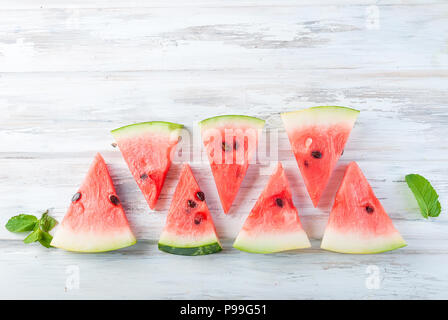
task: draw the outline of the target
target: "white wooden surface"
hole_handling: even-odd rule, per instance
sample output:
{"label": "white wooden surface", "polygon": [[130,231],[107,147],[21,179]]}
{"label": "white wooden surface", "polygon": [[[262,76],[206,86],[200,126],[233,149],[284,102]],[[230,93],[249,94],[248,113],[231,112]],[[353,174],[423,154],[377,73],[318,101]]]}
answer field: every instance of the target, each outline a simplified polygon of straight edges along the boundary
{"label": "white wooden surface", "polygon": [[[448,142],[448,4],[444,1],[379,1],[345,0],[336,5],[332,1],[216,0],[187,1],[25,0],[0,0],[0,225],[4,225],[10,216],[26,212],[36,213],[47,208],[60,220],[63,216],[71,197],[81,182],[94,154],[100,150],[109,164],[119,193],[139,242],[133,247],[105,254],[75,254],[21,243],[22,238],[0,227],[0,298],[144,298],[188,298],[383,299],[448,298]],[[254,165],[250,168],[230,215],[223,215],[207,162],[194,161],[192,167],[204,191],[225,249],[222,253],[201,257],[180,257],[159,252],[156,245],[181,166],[175,164],[170,171],[156,212],[150,212],[118,151],[111,146],[110,129],[138,121],[163,120],[184,123],[191,133],[196,131],[196,122],[210,115],[242,113],[267,119],[267,130],[279,130],[279,158],[285,165],[304,226],[312,239],[313,249],[272,255],[256,255],[239,252],[231,247],[232,241],[268,179],[269,166]],[[384,254],[356,256],[325,252],[318,248],[334,194],[345,165],[352,160],[358,161],[378,196],[408,243],[408,247]],[[316,105],[343,105],[361,109],[361,114],[319,209],[313,209],[293,158],[278,113]],[[403,177],[413,171],[429,178],[440,194],[443,211],[438,219],[423,220]],[[380,285],[374,283],[374,270],[379,270]],[[72,281],[79,270],[79,287]]]}

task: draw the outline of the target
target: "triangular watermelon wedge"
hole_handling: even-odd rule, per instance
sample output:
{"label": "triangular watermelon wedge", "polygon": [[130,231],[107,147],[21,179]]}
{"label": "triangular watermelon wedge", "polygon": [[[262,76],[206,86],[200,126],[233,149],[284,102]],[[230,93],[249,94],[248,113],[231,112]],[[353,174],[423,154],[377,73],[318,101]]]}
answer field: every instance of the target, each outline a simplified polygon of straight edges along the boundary
{"label": "triangular watermelon wedge", "polygon": [[222,250],[221,244],[219,243],[212,217],[205,201],[205,195],[199,187],[188,164],[184,164],[172,201],[167,217],[166,224],[160,238],[158,246],[160,250],[173,254],[194,256],[214,253]]}
{"label": "triangular watermelon wedge", "polygon": [[255,253],[271,253],[296,249],[307,248],[311,246],[307,236],[300,222],[297,210],[293,203],[289,184],[281,163],[278,163],[276,171],[270,178],[270,180],[251,211],[234,243],[234,247],[240,250]]}
{"label": "triangular watermelon wedge", "polygon": [[136,243],[136,239],[131,230],[123,208],[117,195],[106,164],[101,156],[98,152],[93,162],[82,185],[73,197],[69,208],[63,220],[56,231],[51,244],[53,246],[70,251],[83,252],[101,252],[114,250],[133,245]]}
{"label": "triangular watermelon wedge", "polygon": [[341,184],[335,198],[335,200],[323,238],[321,248],[332,251],[344,253],[366,254],[377,253],[396,249],[407,245],[398,231],[394,227],[392,221],[388,216],[356,162],[351,162],[347,168]]}
{"label": "triangular watermelon wedge", "polygon": [[342,107],[314,107],[293,112],[282,113],[281,116],[294,154],[306,187],[314,206],[316,208],[327,185],[331,175],[338,161],[344,150],[345,145],[359,113],[359,111],[350,108]]}
{"label": "triangular watermelon wedge", "polygon": [[143,194],[150,208],[154,210],[166,177],[172,161],[171,157],[173,149],[178,143],[181,130],[183,126],[179,124],[157,121],[146,122],[125,126],[111,131],[124,158],[136,182]]}
{"label": "triangular watermelon wedge", "polygon": [[206,119],[200,122],[201,132],[202,138],[210,164],[213,175],[224,212],[228,213],[247,171],[249,165],[257,147],[259,132],[263,128],[265,121],[254,117],[235,115],[226,115]]}

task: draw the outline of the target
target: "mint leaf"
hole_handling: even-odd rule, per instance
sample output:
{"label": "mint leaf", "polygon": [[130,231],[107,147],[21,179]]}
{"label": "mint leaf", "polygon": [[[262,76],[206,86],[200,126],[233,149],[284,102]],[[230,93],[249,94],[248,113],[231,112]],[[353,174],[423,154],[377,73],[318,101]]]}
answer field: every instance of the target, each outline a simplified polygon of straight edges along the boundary
{"label": "mint leaf", "polygon": [[406,182],[413,193],[415,197],[420,208],[421,213],[424,218],[432,217],[436,217],[440,215],[441,211],[441,205],[438,199],[438,195],[432,186],[429,181],[422,176],[417,174],[410,174],[405,177]]}
{"label": "mint leaf", "polygon": [[33,230],[35,226],[38,222],[38,220],[35,216],[31,215],[24,214],[20,214],[9,219],[9,220],[5,226],[8,231],[13,232],[22,232],[29,231]]}
{"label": "mint leaf", "polygon": [[43,230],[41,231],[47,232],[53,229],[57,222],[55,219],[48,215],[48,210],[45,212],[44,212],[39,222],[40,228]]}
{"label": "mint leaf", "polygon": [[21,214],[10,218],[6,225],[5,224],[6,229],[12,232],[18,232],[33,231],[22,241],[27,244],[35,242],[40,242],[44,247],[50,248],[53,237],[48,232],[53,229],[57,222],[55,219],[48,215],[48,210],[42,214],[40,221],[35,216],[31,215]]}
{"label": "mint leaf", "polygon": [[28,235],[28,236],[22,241],[27,244],[35,242],[40,240],[42,236],[41,234],[42,232],[37,224],[33,232]]}
{"label": "mint leaf", "polygon": [[41,236],[39,240],[38,240],[41,244],[47,248],[50,248],[51,246],[51,242],[53,238],[48,232],[42,231],[41,232]]}

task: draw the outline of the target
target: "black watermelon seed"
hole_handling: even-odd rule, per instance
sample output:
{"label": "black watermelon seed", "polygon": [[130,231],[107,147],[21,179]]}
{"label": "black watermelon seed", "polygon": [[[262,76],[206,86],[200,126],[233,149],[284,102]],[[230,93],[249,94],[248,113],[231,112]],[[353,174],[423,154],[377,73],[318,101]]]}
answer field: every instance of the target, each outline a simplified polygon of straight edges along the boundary
{"label": "black watermelon seed", "polygon": [[189,207],[194,208],[195,208],[197,204],[196,203],[196,202],[192,200],[188,200],[187,202]]}
{"label": "black watermelon seed", "polygon": [[341,155],[342,156],[343,155],[345,150],[343,148]]}
{"label": "black watermelon seed", "polygon": [[312,157],[317,158],[315,159],[320,159],[322,157],[322,153],[319,151],[312,151],[311,153]]}
{"label": "black watermelon seed", "polygon": [[199,213],[195,216],[194,221],[194,222],[197,226],[198,225],[202,222],[203,218],[203,215],[200,213]]}
{"label": "black watermelon seed", "polygon": [[309,164],[307,160],[305,160],[304,163],[305,167],[309,167]]}
{"label": "black watermelon seed", "polygon": [[111,143],[112,147],[116,148],[117,146],[117,144],[115,143]]}
{"label": "black watermelon seed", "polygon": [[237,150],[238,148],[238,144],[235,140],[233,146],[234,150]]}
{"label": "black watermelon seed", "polygon": [[365,207],[366,212],[370,214],[374,212],[374,208],[368,205]]}
{"label": "black watermelon seed", "polygon": [[231,148],[226,142],[222,142],[222,149],[225,153],[226,152],[231,150]]}
{"label": "black watermelon seed", "polygon": [[140,177],[142,180],[146,180],[148,177],[149,176],[145,173],[144,173],[140,175]]}
{"label": "black watermelon seed", "polygon": [[81,197],[81,193],[79,192],[78,192],[74,194],[71,201],[74,202],[78,201]]}
{"label": "black watermelon seed", "polygon": [[276,201],[275,199],[277,206],[282,207],[283,207],[283,200],[280,198],[276,198]]}
{"label": "black watermelon seed", "polygon": [[198,191],[196,194],[196,198],[201,201],[204,201],[205,199],[205,195],[202,191]]}
{"label": "black watermelon seed", "polygon": [[121,202],[120,201],[117,196],[113,195],[110,195],[109,198],[110,202],[115,205],[117,205]]}

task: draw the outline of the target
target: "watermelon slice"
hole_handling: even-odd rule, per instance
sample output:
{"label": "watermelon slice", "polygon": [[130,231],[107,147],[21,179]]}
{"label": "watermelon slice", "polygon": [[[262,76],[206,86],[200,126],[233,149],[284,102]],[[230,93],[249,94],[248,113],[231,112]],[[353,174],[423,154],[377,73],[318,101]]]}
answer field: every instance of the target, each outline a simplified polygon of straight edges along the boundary
{"label": "watermelon slice", "polygon": [[275,172],[271,177],[269,181],[250,213],[235,241],[233,246],[239,250],[256,253],[270,253],[288,250],[306,248],[311,246],[307,236],[301,225],[297,210],[293,203],[289,185],[281,163],[279,163]]}
{"label": "watermelon slice", "polygon": [[205,196],[199,187],[188,164],[184,164],[177,187],[174,193],[172,201],[167,218],[165,227],[160,238],[158,246],[160,250],[173,254],[184,255],[202,255],[214,253],[223,250],[217,236],[213,220],[205,201]]}
{"label": "watermelon slice", "polygon": [[162,188],[168,171],[171,164],[171,156],[173,149],[178,143],[180,133],[183,126],[179,124],[166,122],[154,121],[152,122],[144,122],[126,126],[113,130],[112,133],[127,164],[137,184],[141,190],[150,208],[154,209]]}
{"label": "watermelon slice", "polygon": [[309,194],[314,206],[316,208],[336,164],[343,152],[346,143],[359,113],[359,111],[344,107],[314,107],[303,110],[292,112],[282,113],[281,116],[290,141],[291,146]]}
{"label": "watermelon slice", "polygon": [[201,130],[202,137],[223,209],[225,213],[228,213],[240,187],[257,146],[259,130],[263,128],[265,121],[257,118],[247,116],[235,115],[226,115],[205,119],[199,123]]}
{"label": "watermelon slice", "polygon": [[95,157],[94,161],[90,168],[84,181],[78,191],[73,197],[69,209],[57,230],[51,243],[52,246],[70,251],[83,252],[101,252],[115,250],[135,244],[136,240],[131,230],[124,211],[116,192],[106,164],[99,152]]}
{"label": "watermelon slice", "polygon": [[380,203],[358,165],[352,161],[347,168],[342,182],[337,192],[335,200],[323,238],[321,248],[332,251],[344,253],[355,253],[362,254],[377,253],[396,249],[407,245],[406,244],[399,232],[395,229],[391,220]]}

